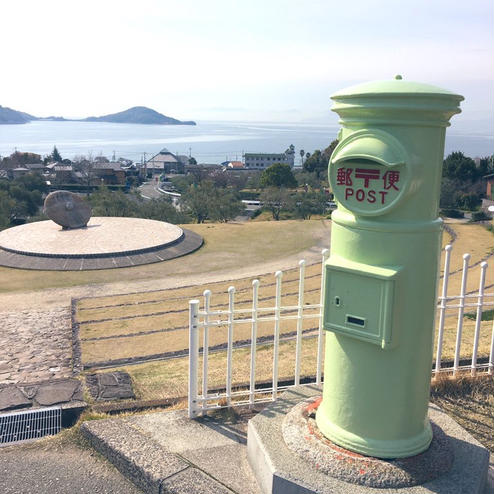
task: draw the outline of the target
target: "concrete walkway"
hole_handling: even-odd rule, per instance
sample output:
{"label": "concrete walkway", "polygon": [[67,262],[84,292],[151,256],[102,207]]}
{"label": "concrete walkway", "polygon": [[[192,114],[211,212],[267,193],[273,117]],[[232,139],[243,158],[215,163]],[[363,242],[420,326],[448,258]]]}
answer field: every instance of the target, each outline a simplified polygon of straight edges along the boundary
{"label": "concrete walkway", "polygon": [[248,464],[246,446],[247,421],[255,413],[244,410],[237,413],[222,411],[215,416],[194,420],[187,419],[185,410],[154,413],[118,419],[110,419],[83,423],[81,431],[97,451],[108,459],[126,476],[147,493],[159,494],[163,493],[184,494],[261,494],[255,478]]}
{"label": "concrete walkway", "polygon": [[0,493],[5,494],[76,494],[143,494],[143,492],[116,470],[114,466],[92,451],[72,444],[53,444],[51,439],[40,443],[14,447],[0,448]]}
{"label": "concrete walkway", "polygon": [[[260,488],[247,460],[247,421],[260,411],[260,407],[252,411],[245,408],[238,408],[233,411],[221,410],[209,416],[193,420],[187,419],[185,410],[144,414],[131,417],[86,422],[80,430],[97,451],[111,461],[126,477],[130,479],[146,493],[159,494],[165,493],[184,494],[261,494]],[[408,492],[409,488],[383,489],[368,488],[369,493],[396,494]],[[489,474],[489,481],[483,494],[492,494],[494,484],[491,467]],[[348,493],[362,490],[357,485],[339,482],[348,486]],[[437,493],[452,493],[450,489],[438,489]],[[414,487],[413,492],[421,492],[421,487]]]}

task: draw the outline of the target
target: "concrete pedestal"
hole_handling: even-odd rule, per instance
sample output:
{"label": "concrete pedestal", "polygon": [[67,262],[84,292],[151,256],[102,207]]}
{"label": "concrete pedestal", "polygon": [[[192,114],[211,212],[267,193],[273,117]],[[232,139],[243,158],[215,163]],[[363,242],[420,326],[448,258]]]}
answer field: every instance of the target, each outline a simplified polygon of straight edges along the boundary
{"label": "concrete pedestal", "polygon": [[359,478],[354,479],[356,483],[346,482],[324,473],[307,458],[307,462],[287,447],[283,437],[283,423],[286,416],[294,406],[306,399],[321,394],[321,388],[314,386],[301,386],[285,392],[279,399],[268,406],[248,423],[248,458],[262,491],[266,494],[308,494],[312,493],[327,494],[378,494],[483,494],[486,484],[489,455],[487,450],[466,431],[435,405],[429,405],[429,417],[447,436],[454,459],[451,469],[444,475],[420,485],[405,487],[376,488],[358,484]]}

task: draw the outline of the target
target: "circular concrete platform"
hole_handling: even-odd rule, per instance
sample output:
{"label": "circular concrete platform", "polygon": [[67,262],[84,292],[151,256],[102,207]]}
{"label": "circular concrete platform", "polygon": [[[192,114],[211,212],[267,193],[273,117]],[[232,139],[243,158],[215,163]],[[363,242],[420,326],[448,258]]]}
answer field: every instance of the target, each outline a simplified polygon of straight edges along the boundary
{"label": "circular concrete platform", "polygon": [[8,229],[0,232],[0,265],[25,269],[54,270],[76,270],[105,269],[138,265],[162,261],[185,255],[199,248],[203,242],[202,237],[190,231],[168,223],[153,220],[134,218],[106,217],[92,217],[85,228],[65,230],[51,220],[26,224]]}
{"label": "circular concrete platform", "polygon": [[303,460],[324,474],[355,484],[384,489],[408,487],[423,484],[443,475],[451,469],[454,459],[451,445],[446,435],[438,425],[432,422],[433,438],[431,445],[426,451],[413,457],[393,459],[380,459],[359,454],[343,448],[324,437],[318,428],[315,419],[315,413],[322,400],[322,396],[308,398],[294,406],[285,416],[282,427],[284,441],[289,449],[296,453]]}

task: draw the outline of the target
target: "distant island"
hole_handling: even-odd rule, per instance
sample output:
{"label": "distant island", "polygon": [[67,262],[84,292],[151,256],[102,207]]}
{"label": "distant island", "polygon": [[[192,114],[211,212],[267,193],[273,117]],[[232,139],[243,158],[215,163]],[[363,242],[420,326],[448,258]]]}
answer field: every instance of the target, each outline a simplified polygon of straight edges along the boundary
{"label": "distant island", "polygon": [[83,119],[66,119],[63,117],[57,117],[53,116],[47,117],[36,117],[32,115],[5,107],[0,106],[0,124],[24,124],[33,121],[74,121],[124,123],[139,124],[170,125],[196,125],[195,121],[181,121],[164,115],[146,107],[140,106],[133,107],[121,112],[97,117],[90,117]]}

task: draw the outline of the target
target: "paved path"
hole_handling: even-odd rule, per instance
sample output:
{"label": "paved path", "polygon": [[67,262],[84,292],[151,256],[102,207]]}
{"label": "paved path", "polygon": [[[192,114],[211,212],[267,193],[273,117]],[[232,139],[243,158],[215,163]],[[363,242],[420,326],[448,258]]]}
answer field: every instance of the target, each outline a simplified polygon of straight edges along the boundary
{"label": "paved path", "polygon": [[233,270],[229,269],[212,273],[205,272],[193,273],[189,275],[174,275],[162,278],[147,280],[126,281],[109,283],[91,284],[62,288],[49,288],[42,290],[19,292],[15,292],[0,294],[0,307],[8,307],[13,311],[24,310],[33,308],[42,309],[54,307],[69,306],[72,298],[115,295],[144,291],[174,288],[233,280],[269,273],[273,273],[278,270],[285,270],[297,267],[299,260],[304,259],[310,264],[321,261],[321,249],[328,244],[328,239],[322,237],[317,240],[317,245],[305,251],[283,258],[263,263],[247,266]]}
{"label": "paved path", "polygon": [[90,450],[80,448],[72,444],[58,445],[52,445],[48,442],[41,442],[37,444],[17,447],[0,448],[0,493],[5,494],[69,494],[82,493],[93,494],[143,494],[142,491],[121,475],[113,466]]}
{"label": "paved path", "polygon": [[23,383],[32,383],[52,379],[72,376],[71,363],[71,320],[69,306],[44,310],[35,309],[0,313],[1,326],[0,337],[0,347],[2,351],[0,355],[0,384]]}

